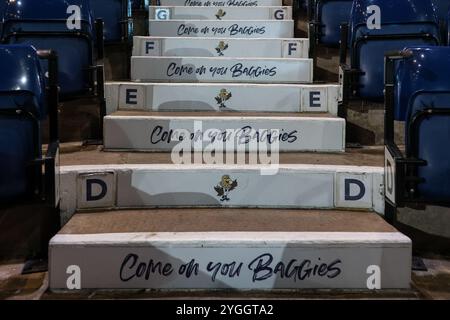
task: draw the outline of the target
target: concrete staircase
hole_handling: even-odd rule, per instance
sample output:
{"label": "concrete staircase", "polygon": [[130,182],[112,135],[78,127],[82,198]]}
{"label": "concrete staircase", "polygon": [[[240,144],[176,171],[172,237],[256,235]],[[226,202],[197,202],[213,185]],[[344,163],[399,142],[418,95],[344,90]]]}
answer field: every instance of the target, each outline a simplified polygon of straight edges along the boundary
{"label": "concrete staircase", "polygon": [[[81,289],[227,289],[250,290],[290,289],[409,289],[411,261],[411,241],[382,220],[384,209],[384,170],[381,156],[373,166],[362,153],[345,154],[345,120],[337,116],[339,89],[338,84],[314,84],[307,39],[293,39],[292,9],[275,0],[231,1],[162,1],[160,7],[150,7],[149,37],[135,37],[130,82],[111,82],[106,85],[107,115],[104,120],[104,150],[73,154],[62,160],[61,177],[62,213],[67,225],[50,242],[50,286],[54,291],[77,287],[72,275],[81,272]],[[229,154],[204,153],[211,144],[216,146],[225,144],[231,131],[238,139],[226,146]]]}

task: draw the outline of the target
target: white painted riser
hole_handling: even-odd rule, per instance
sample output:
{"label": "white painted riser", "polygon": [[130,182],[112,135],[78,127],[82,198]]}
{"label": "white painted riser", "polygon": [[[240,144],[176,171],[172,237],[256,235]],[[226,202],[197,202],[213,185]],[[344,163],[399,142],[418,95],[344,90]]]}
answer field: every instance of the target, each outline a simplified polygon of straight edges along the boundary
{"label": "white painted riser", "polygon": [[197,20],[170,20],[166,21],[154,20],[149,20],[149,35],[163,37],[210,37],[233,38],[294,38],[294,21],[292,20],[236,21],[219,21]]}
{"label": "white painted riser", "polygon": [[308,58],[309,43],[309,39],[232,39],[210,38],[180,38],[168,37],[164,38],[154,37],[134,37],[133,56],[142,56],[193,57],[218,57],[261,58]]}
{"label": "white painted riser", "polygon": [[107,107],[107,113],[110,114],[118,110],[165,111],[226,111],[249,112],[327,112],[333,115],[337,115],[339,86],[335,85],[284,85],[262,84],[231,84],[227,83],[215,84],[192,84],[114,82],[106,84],[105,88]]}
{"label": "white painted riser", "polygon": [[143,81],[150,82],[154,81],[187,82],[235,82],[258,83],[312,83],[313,71],[312,59],[280,59],[258,58],[203,58],[189,57],[185,58],[163,57],[145,57],[139,56],[131,58],[131,79],[134,81]]}
{"label": "white painted riser", "polygon": [[[374,210],[379,213],[384,213],[383,183],[384,172],[383,168],[373,167],[306,165],[281,165],[277,167],[245,165],[134,165],[67,166],[61,168],[61,192],[62,196],[61,209],[64,217],[69,217],[78,209],[111,208],[121,209],[125,208],[180,207],[219,207],[256,208],[333,209],[337,208]],[[221,202],[222,198],[215,189],[220,183],[224,175],[229,175],[230,179],[237,182],[237,187],[230,191],[227,199]],[[92,198],[103,192],[103,198]],[[100,186],[99,181],[103,184],[104,188]]]}
{"label": "white painted riser", "polygon": [[[398,233],[257,233],[146,233],[75,235],[58,235],[50,242],[50,289],[67,289],[67,281],[71,273],[67,273],[68,267],[75,265],[81,269],[81,289],[249,289],[294,289],[301,288],[324,289],[368,289],[372,265],[380,269],[381,289],[402,289],[410,287],[411,243],[408,238]],[[157,272],[150,272],[148,278],[135,276],[138,265],[147,266],[152,261],[156,265],[159,261],[169,274],[164,275]],[[286,266],[291,262],[289,277],[275,273],[264,279],[267,270],[260,270],[255,273],[258,262],[274,269],[280,262]],[[217,273],[215,278],[212,266],[218,263],[222,266],[235,263],[233,275]],[[306,276],[307,267],[314,268],[324,264],[327,271]],[[194,258],[193,266],[198,262],[198,272],[187,275],[183,271]],[[274,261],[268,263],[269,255]],[[240,272],[234,273],[240,267]],[[298,272],[293,271],[296,267]]]}
{"label": "white painted riser", "polygon": [[163,7],[155,6],[149,6],[149,18],[153,20],[211,20],[215,21],[242,20],[292,20],[292,8],[279,6],[271,7],[260,6],[256,7],[203,7],[175,6],[167,6]]}
{"label": "white painted riser", "polygon": [[[170,116],[151,116],[141,115],[125,116],[111,115],[104,118],[104,145],[106,149],[125,150],[171,152],[175,146],[185,149],[191,146],[194,142],[204,148],[212,145],[208,140],[210,136],[222,137],[226,134],[228,142],[233,141],[230,137],[231,131],[235,132],[239,139],[239,144],[233,143],[228,147],[230,151],[257,151],[262,146],[274,148],[275,144],[279,141],[278,149],[282,152],[302,152],[306,151],[323,152],[344,152],[345,146],[345,120],[340,118],[318,117],[198,117],[194,115],[190,117],[184,116],[176,117]],[[180,136],[195,135],[194,139],[185,140],[181,143],[175,140]],[[271,144],[266,143],[270,134]],[[258,133],[260,142],[261,146],[258,143]]]}
{"label": "white painted riser", "polygon": [[160,5],[163,6],[236,6],[240,7],[244,6],[248,6],[252,7],[257,6],[281,6],[283,1],[281,0],[160,0]]}

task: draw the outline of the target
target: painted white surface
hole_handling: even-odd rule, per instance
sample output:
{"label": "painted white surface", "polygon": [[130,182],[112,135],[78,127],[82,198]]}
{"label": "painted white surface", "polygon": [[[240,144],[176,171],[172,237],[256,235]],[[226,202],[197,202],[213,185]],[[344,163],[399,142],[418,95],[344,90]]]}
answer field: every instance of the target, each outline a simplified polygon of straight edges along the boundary
{"label": "painted white surface", "polygon": [[394,158],[391,154],[388,148],[386,146],[385,151],[385,192],[386,198],[390,200],[393,204],[396,204],[396,163]]}
{"label": "painted white surface", "polygon": [[372,199],[373,200],[372,186],[373,188],[372,174],[354,174],[342,172],[336,173],[336,186],[335,191],[336,207],[345,208],[368,208],[373,207]]}
{"label": "painted white surface", "polygon": [[223,38],[202,38],[188,37],[184,38],[168,37],[134,37],[133,56],[164,56],[173,57],[177,56],[182,57],[236,57],[243,58],[247,57],[262,58],[308,58],[309,43],[309,39],[249,39],[233,38],[229,39]]}
{"label": "painted white surface", "polygon": [[281,59],[259,58],[216,58],[194,57],[146,57],[139,56],[131,58],[131,80],[136,81],[145,81],[196,82],[235,82],[258,83],[311,83],[313,75],[313,65],[311,59]]}
{"label": "painted white surface", "polygon": [[227,151],[240,150],[256,151],[263,145],[273,149],[279,142],[279,151],[306,151],[345,152],[345,120],[340,118],[320,117],[200,117],[146,116],[119,116],[111,115],[104,118],[104,145],[106,149],[160,151],[171,151],[176,147],[182,147],[178,137],[183,136],[183,146],[188,146],[196,144],[204,148],[213,144],[210,137],[218,139],[226,138],[226,142],[233,142],[231,134],[232,131],[238,139],[237,143],[227,146]]}
{"label": "painted white surface", "polygon": [[244,6],[248,6],[252,7],[257,6],[281,6],[283,1],[281,0],[160,0],[161,6],[240,6],[238,7]]}
{"label": "painted white surface", "polygon": [[[69,275],[65,272],[70,265],[78,265],[81,270],[81,289],[116,289],[216,289],[220,288],[247,289],[338,288],[345,289],[367,289],[367,281],[370,276],[367,271],[370,265],[380,266],[381,288],[409,288],[410,283],[411,253],[411,241],[399,233],[309,233],[249,232],[213,233],[147,233],[80,235],[57,235],[50,242],[50,264],[49,268],[51,289],[65,289]],[[137,266],[148,267],[152,261],[154,266],[160,263],[160,269],[156,267],[145,276],[144,271],[139,278],[136,274]],[[285,265],[284,275],[273,272],[276,265]],[[316,264],[321,272],[308,272],[309,267],[313,269]],[[164,268],[166,272],[158,272]],[[186,273],[189,268],[192,272]]]}
{"label": "painted white surface", "polygon": [[294,20],[264,20],[242,21],[219,21],[197,20],[170,20],[166,21],[156,20],[149,20],[149,36],[172,37],[210,37],[233,38],[294,38]]}
{"label": "painted white surface", "polygon": [[234,6],[228,7],[213,7],[209,6],[195,7],[195,8],[188,6],[149,6],[149,18],[157,20],[181,20],[185,19],[222,21],[231,20],[288,20],[292,19],[292,7],[275,6],[239,7]]}
{"label": "painted white surface", "polygon": [[[194,83],[146,83],[124,82],[106,82],[105,92],[107,107],[107,115],[119,110],[164,111],[226,111],[249,112],[327,112],[333,115],[337,115],[339,85],[302,85],[268,84]],[[221,92],[226,92],[227,100],[221,103]]]}
{"label": "painted white surface", "polygon": [[116,203],[116,175],[114,171],[106,171],[104,172],[79,174],[77,178],[77,208],[81,209],[104,208],[114,207]]}
{"label": "painted white surface", "polygon": [[374,211],[382,215],[384,215],[385,209],[384,186],[384,172],[380,171],[381,172],[373,173],[372,177],[373,183],[373,198]]}
{"label": "painted white surface", "polygon": [[[78,177],[88,176],[94,179],[104,179],[108,189],[104,199],[114,199],[104,205],[109,208],[146,207],[193,207],[197,206],[220,207],[254,207],[277,208],[323,208],[332,209],[338,207],[367,209],[382,213],[384,209],[384,199],[379,193],[380,185],[371,186],[370,181],[383,182],[383,168],[371,167],[299,165],[280,165],[277,174],[266,176],[261,175],[262,170],[268,168],[263,166],[241,165],[144,165],[110,165],[61,167],[61,192],[62,196],[61,207],[64,223],[77,209],[98,208],[102,203],[102,199],[95,201],[89,201],[85,198],[87,186],[86,181]],[[338,192],[345,184],[344,178],[359,179],[365,186],[366,195],[359,199],[342,202],[343,196]],[[229,175],[232,180],[237,180],[238,187],[229,192],[228,201],[222,201],[215,189],[224,175]],[[108,175],[115,175],[113,184],[107,179]]]}

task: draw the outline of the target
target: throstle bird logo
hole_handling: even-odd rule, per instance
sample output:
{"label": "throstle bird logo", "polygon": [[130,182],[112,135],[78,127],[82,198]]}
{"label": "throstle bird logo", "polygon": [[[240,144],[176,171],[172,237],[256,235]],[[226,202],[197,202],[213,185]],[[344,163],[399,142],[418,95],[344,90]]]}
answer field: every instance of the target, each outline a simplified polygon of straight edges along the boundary
{"label": "throstle bird logo", "polygon": [[220,20],[226,15],[226,11],[222,10],[224,9],[219,9],[215,16],[216,16],[217,19]]}
{"label": "throstle bird logo", "polygon": [[219,103],[219,108],[226,108],[225,102],[229,100],[232,96],[232,93],[227,91],[226,89],[221,89],[221,90],[218,96],[215,97],[218,105]]}
{"label": "throstle bird logo", "polygon": [[229,46],[224,41],[220,41],[218,45],[215,49],[217,52],[219,56],[224,56],[224,53],[223,52],[227,49],[228,49]]}
{"label": "throstle bird logo", "polygon": [[215,191],[217,192],[217,196],[220,197],[220,201],[222,202],[226,201],[230,201],[229,195],[231,191],[233,191],[238,185],[237,180],[232,180],[229,175],[226,175],[222,176],[221,180],[218,185],[214,187]]}

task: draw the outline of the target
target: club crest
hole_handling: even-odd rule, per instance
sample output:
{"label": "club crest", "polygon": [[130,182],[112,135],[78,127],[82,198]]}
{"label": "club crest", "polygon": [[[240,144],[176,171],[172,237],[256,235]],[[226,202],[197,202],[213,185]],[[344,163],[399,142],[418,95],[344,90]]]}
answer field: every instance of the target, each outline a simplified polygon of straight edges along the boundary
{"label": "club crest", "polygon": [[219,105],[219,108],[226,108],[225,102],[227,102],[232,97],[232,93],[227,91],[226,89],[221,89],[221,90],[218,96],[215,97],[216,100],[218,105]]}
{"label": "club crest", "polygon": [[214,187],[215,191],[217,192],[217,196],[220,197],[220,202],[230,201],[229,195],[231,191],[232,191],[237,188],[238,185],[237,180],[232,180],[229,175],[225,175],[223,176],[222,176],[221,180],[218,185]]}
{"label": "club crest", "polygon": [[224,53],[223,52],[228,49],[229,46],[224,41],[220,41],[218,45],[215,49],[217,52],[219,56],[224,56]]}
{"label": "club crest", "polygon": [[215,17],[219,20],[223,20],[221,19],[226,15],[226,11],[222,10],[224,9],[219,9],[215,16],[217,16]]}

